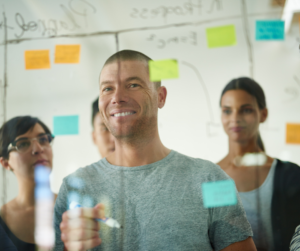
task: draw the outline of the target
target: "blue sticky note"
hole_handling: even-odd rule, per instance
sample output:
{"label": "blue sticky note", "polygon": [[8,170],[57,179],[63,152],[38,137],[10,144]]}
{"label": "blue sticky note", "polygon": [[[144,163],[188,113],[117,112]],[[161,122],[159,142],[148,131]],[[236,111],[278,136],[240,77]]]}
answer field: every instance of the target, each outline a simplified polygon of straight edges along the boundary
{"label": "blue sticky note", "polygon": [[53,133],[55,136],[60,135],[74,135],[79,134],[79,116],[77,115],[74,115],[70,116],[54,116],[53,119],[53,125],[54,131]]}
{"label": "blue sticky note", "polygon": [[233,180],[222,180],[220,181],[210,182],[204,183],[202,184],[202,188],[204,207],[207,208],[215,207],[228,206],[237,204],[237,200],[235,184]]}
{"label": "blue sticky note", "polygon": [[284,21],[280,20],[260,20],[256,21],[256,40],[284,40],[285,36],[284,29]]}

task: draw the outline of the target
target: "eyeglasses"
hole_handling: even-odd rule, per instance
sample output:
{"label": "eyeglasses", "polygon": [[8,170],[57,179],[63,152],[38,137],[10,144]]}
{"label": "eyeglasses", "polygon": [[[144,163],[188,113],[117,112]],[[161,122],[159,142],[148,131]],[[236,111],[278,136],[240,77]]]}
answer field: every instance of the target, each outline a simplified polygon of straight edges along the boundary
{"label": "eyeglasses", "polygon": [[37,141],[41,146],[46,147],[50,146],[53,141],[54,138],[55,137],[50,134],[44,134],[37,137],[29,139],[30,138],[22,138],[15,141],[9,144],[8,148],[8,152],[13,151],[11,150],[16,150],[21,153],[23,153],[25,152],[31,147],[32,143],[33,140],[37,140]]}

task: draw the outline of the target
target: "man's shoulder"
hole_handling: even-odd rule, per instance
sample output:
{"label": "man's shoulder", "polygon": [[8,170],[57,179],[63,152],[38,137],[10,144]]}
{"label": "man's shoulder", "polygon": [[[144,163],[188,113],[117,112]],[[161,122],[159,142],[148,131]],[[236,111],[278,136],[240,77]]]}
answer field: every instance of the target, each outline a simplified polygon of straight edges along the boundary
{"label": "man's shoulder", "polygon": [[173,159],[174,159],[180,163],[189,163],[193,164],[197,167],[204,167],[220,169],[220,167],[214,163],[208,160],[203,159],[199,158],[197,158],[185,155],[181,153],[174,151]]}
{"label": "man's shoulder", "polygon": [[87,166],[78,168],[76,171],[70,174],[64,178],[64,181],[70,183],[70,182],[73,183],[80,179],[82,180],[89,179],[92,177],[94,177],[100,175],[102,169],[104,168],[103,159],[100,160]]}
{"label": "man's shoulder", "polygon": [[174,151],[175,153],[173,157],[173,161],[179,166],[183,168],[187,168],[191,169],[196,172],[207,173],[211,175],[217,174],[222,176],[225,174],[223,170],[216,164],[208,160],[188,156]]}

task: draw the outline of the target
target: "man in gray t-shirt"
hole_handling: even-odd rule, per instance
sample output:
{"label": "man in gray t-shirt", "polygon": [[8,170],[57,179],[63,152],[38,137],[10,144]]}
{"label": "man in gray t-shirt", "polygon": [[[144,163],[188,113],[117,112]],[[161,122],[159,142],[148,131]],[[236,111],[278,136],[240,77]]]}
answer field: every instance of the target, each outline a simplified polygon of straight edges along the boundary
{"label": "man in gray t-shirt", "polygon": [[[256,250],[251,237],[252,232],[239,198],[237,205],[211,208],[204,208],[201,184],[207,182],[230,179],[217,165],[208,161],[191,158],[170,150],[163,146],[158,135],[157,120],[157,110],[164,106],[167,92],[165,87],[160,86],[160,82],[150,82],[148,68],[148,57],[138,52],[130,51],[121,51],[110,57],[106,62],[100,76],[99,108],[102,119],[115,138],[115,152],[98,162],[79,170],[65,178],[56,201],[55,210],[56,245],[55,250],[84,250],[88,249],[109,251],[114,250],[202,250],[233,250],[252,251]],[[104,224],[98,224],[95,218],[104,218],[105,216],[115,218],[124,228],[111,228]],[[79,203],[84,207],[70,210],[69,204],[74,201]]]}

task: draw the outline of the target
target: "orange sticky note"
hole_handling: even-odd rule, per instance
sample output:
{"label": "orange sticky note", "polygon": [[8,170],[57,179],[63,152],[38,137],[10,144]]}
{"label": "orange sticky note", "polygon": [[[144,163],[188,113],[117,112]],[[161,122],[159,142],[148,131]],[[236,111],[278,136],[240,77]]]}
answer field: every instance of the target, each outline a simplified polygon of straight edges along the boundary
{"label": "orange sticky note", "polygon": [[291,144],[300,144],[300,124],[293,123],[287,123],[286,126],[286,143]]}
{"label": "orange sticky note", "polygon": [[79,63],[80,55],[80,45],[56,45],[55,52],[55,63],[62,63],[66,64],[71,63]]}
{"label": "orange sticky note", "polygon": [[49,54],[49,50],[31,50],[29,51],[25,51],[25,55],[24,53],[25,59],[25,68],[26,70],[37,69],[49,69],[50,67],[50,61]]}

